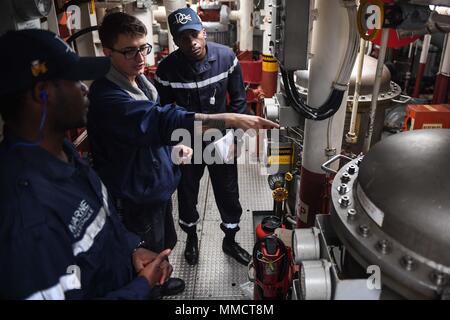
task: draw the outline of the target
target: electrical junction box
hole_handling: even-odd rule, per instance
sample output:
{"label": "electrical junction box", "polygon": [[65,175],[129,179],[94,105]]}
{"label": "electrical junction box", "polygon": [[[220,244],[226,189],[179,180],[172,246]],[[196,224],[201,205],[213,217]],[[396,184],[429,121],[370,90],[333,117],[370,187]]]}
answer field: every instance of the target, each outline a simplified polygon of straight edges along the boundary
{"label": "electrical junction box", "polygon": [[420,129],[445,128],[450,128],[450,104],[436,104],[434,105],[408,105],[406,110],[406,114],[403,131]]}
{"label": "electrical junction box", "polygon": [[271,36],[271,44],[274,49],[273,55],[277,58],[279,63],[288,71],[307,69],[308,57],[308,43],[309,31],[310,9],[310,0],[273,0],[271,10],[272,21]]}

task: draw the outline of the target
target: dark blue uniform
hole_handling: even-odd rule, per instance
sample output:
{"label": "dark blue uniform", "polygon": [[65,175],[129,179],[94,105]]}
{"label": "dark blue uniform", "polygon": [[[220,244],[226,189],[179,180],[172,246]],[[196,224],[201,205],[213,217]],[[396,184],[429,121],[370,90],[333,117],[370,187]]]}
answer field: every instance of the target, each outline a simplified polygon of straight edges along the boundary
{"label": "dark blue uniform", "polygon": [[178,185],[180,174],[178,169],[171,160],[171,149],[167,146],[177,143],[171,140],[171,133],[178,128],[186,128],[193,132],[194,114],[181,108],[169,105],[161,107],[157,101],[146,100],[135,100],[123,88],[106,78],[102,78],[91,85],[89,96],[91,103],[88,115],[88,131],[94,162],[94,167],[119,204],[127,228],[139,234],[148,244],[152,251],[159,252],[164,249],[174,247],[177,240],[176,234],[171,213],[171,197]]}
{"label": "dark blue uniform", "polygon": [[144,299],[149,297],[152,290],[144,277],[136,277],[132,263],[132,252],[137,246],[140,240],[138,236],[127,231],[119,220],[106,189],[95,172],[81,160],[71,144],[65,142],[64,149],[71,163],[63,162],[38,146],[29,147],[17,145],[17,140],[8,134],[0,147],[0,298],[17,299],[86,299],[97,298],[120,299]]}
{"label": "dark blue uniform", "polygon": [[[211,42],[207,42],[207,55],[202,61],[196,62],[189,61],[180,50],[176,50],[160,63],[155,78],[155,85],[158,91],[162,103],[175,103],[184,107],[190,111],[209,114],[228,112],[245,113],[246,109],[246,95],[240,66],[236,57],[230,48]],[[208,166],[215,197],[221,216],[223,224],[227,229],[236,229],[242,213],[242,209],[239,200],[239,195],[237,181],[237,169],[236,164],[213,164]],[[181,166],[182,176],[178,191],[180,226],[187,232],[193,232],[196,224],[199,220],[199,215],[196,208],[199,186],[199,182],[204,172],[205,163]],[[227,93],[230,101],[229,108],[227,108]]]}

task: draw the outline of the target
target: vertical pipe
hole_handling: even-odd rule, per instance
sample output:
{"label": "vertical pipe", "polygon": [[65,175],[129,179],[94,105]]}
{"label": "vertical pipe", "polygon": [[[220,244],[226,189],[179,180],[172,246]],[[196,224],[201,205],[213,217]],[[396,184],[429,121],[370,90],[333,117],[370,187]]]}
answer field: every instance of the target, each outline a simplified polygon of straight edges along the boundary
{"label": "vertical pipe", "polygon": [[271,26],[272,20],[271,16],[272,6],[272,0],[264,0],[264,14],[265,16],[263,22],[263,29],[264,27],[263,36],[263,54],[268,55],[272,54],[271,53],[270,43],[271,31]]}
{"label": "vertical pipe", "polygon": [[[327,149],[333,149],[340,154],[344,130],[345,108],[347,97],[347,92],[344,96],[340,109],[333,117],[329,127],[329,119],[319,121],[305,120],[303,159],[301,171],[301,182],[298,206],[296,210],[299,227],[311,227],[314,223],[316,214],[328,213],[324,209],[328,201],[324,197],[327,193],[328,184],[326,174],[321,170],[321,165],[329,159]],[[330,93],[348,44],[346,40],[349,32],[348,15],[341,1],[317,0],[315,4],[318,14],[317,19],[314,23],[311,45],[312,57],[310,61],[310,71],[308,89],[308,105],[313,107],[323,105]],[[332,137],[328,143],[328,136]],[[330,135],[327,134],[330,129]]]}
{"label": "vertical pipe", "polygon": [[278,65],[277,60],[273,57],[270,45],[271,29],[271,14],[272,0],[265,0],[264,5],[265,16],[264,21],[263,46],[263,52],[261,87],[266,97],[272,97],[276,93],[278,74]]}
{"label": "vertical pipe", "polygon": [[423,41],[421,54],[419,64],[418,71],[416,76],[416,80],[413,94],[412,96],[417,98],[418,96],[419,98],[420,90],[420,85],[424,74],[427,61],[429,48],[431,39],[431,35],[427,33],[424,37]]}
{"label": "vertical pipe", "polygon": [[357,137],[355,131],[357,114],[359,101],[359,95],[361,84],[362,73],[364,61],[366,42],[362,37],[360,41],[360,46],[358,58],[357,70],[355,88],[351,117],[350,125],[349,127],[349,131],[346,136],[346,141],[349,143],[357,143]]}
{"label": "vertical pipe", "polygon": [[[163,3],[165,7],[166,15],[166,22],[168,17],[172,12],[173,12],[180,8],[186,7],[186,3],[185,0],[164,0]],[[170,30],[168,30],[168,38],[169,52],[174,52],[177,48],[177,47],[174,43],[172,35],[170,34]]]}
{"label": "vertical pipe", "polygon": [[[129,3],[124,6],[125,12],[133,16],[141,21],[145,26],[147,30],[147,42],[153,46],[154,45],[153,40],[153,17],[151,9],[141,8],[137,8],[135,3]],[[151,66],[155,64],[155,59],[153,50],[147,57],[147,64]]]}
{"label": "vertical pipe", "polygon": [[240,50],[245,52],[246,50],[251,51],[253,50],[253,28],[251,25],[251,21],[253,9],[253,1],[247,0],[240,0],[239,3],[240,8],[239,9],[240,13],[239,16],[239,20]]}
{"label": "vertical pipe", "polygon": [[433,103],[445,103],[448,96],[449,87],[450,69],[450,37],[448,32],[445,37],[441,60],[438,75],[437,75],[435,87],[433,99]]}
{"label": "vertical pipe", "polygon": [[386,52],[389,35],[389,28],[383,29],[380,50],[378,58],[377,66],[374,85],[372,95],[370,115],[370,122],[367,135],[364,143],[363,150],[364,153],[367,153],[371,145],[371,142],[374,129],[375,118],[378,99],[379,92],[381,83],[382,74]]}

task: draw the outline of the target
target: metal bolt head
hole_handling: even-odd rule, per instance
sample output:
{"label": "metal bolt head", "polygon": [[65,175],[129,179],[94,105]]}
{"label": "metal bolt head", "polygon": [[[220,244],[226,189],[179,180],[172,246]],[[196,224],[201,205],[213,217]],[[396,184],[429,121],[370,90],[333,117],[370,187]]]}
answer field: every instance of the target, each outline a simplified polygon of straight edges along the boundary
{"label": "metal bolt head", "polygon": [[431,278],[431,279],[435,285],[440,286],[444,285],[447,283],[447,279],[444,273],[436,271],[432,272],[430,276]]}
{"label": "metal bolt head", "polygon": [[347,212],[347,217],[350,219],[354,219],[356,217],[356,213],[357,213],[355,209],[351,208],[353,209],[349,209]]}
{"label": "metal bolt head", "polygon": [[388,240],[383,239],[379,241],[378,242],[376,246],[379,251],[383,254],[387,254],[391,252],[391,245]]}
{"label": "metal bolt head", "polygon": [[350,181],[351,179],[350,175],[348,174],[350,173],[345,172],[341,177],[341,181],[344,183]]}
{"label": "metal bolt head", "polygon": [[360,225],[359,227],[359,231],[363,237],[367,237],[369,236],[370,228],[366,225]]}
{"label": "metal bolt head", "polygon": [[415,259],[408,255],[405,255],[401,260],[401,264],[405,270],[406,269],[407,271],[411,271],[415,269],[416,269],[417,265]]}
{"label": "metal bolt head", "polygon": [[348,185],[344,183],[342,184],[340,186],[339,185],[337,189],[339,193],[339,194],[343,195],[349,191],[348,186]]}
{"label": "metal bolt head", "polygon": [[338,200],[342,208],[343,207],[348,207],[350,204],[350,199],[347,195],[343,196]]}
{"label": "metal bolt head", "polygon": [[355,174],[357,166],[356,168],[356,165],[353,164],[349,166],[347,170],[347,172],[351,175]]}
{"label": "metal bolt head", "polygon": [[356,163],[358,167],[359,167],[362,162],[363,158],[359,158]]}

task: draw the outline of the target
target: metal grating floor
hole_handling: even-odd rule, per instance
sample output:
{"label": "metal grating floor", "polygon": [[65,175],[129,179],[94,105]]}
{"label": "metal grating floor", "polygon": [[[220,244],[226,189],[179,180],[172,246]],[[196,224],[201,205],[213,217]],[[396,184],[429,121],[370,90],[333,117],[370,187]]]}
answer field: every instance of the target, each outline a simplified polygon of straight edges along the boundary
{"label": "metal grating floor", "polygon": [[[223,233],[220,229],[220,216],[215,201],[209,176],[206,169],[200,185],[198,208],[201,220],[197,228],[199,239],[200,256],[198,265],[192,266],[186,264],[183,253],[187,235],[179,228],[178,221],[177,194],[173,195],[174,213],[173,211],[178,237],[178,242],[170,257],[170,262],[174,267],[173,276],[184,279],[187,287],[183,293],[175,296],[166,297],[166,299],[186,300],[207,299],[225,299],[229,300],[248,299],[239,286],[247,282],[247,267],[241,265],[222,252],[222,245]],[[259,165],[238,165],[240,197],[243,212],[240,224],[241,229],[235,238],[249,253],[252,249],[254,244],[254,234],[252,216],[252,210],[271,210],[273,206],[271,192],[267,183],[267,177],[260,174]]]}

